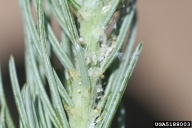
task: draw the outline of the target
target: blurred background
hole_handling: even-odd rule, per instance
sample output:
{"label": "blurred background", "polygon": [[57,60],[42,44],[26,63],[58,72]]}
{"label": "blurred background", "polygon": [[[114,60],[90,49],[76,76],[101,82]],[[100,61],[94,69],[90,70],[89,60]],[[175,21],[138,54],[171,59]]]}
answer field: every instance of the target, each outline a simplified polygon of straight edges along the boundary
{"label": "blurred background", "polygon": [[[152,128],[154,120],[167,120],[172,121],[187,120],[192,121],[192,0],[137,0],[138,24],[138,30],[136,44],[143,40],[144,46],[137,65],[127,88],[126,94],[124,97],[125,105],[127,108],[127,126],[125,127],[138,128],[144,126]],[[8,72],[8,62],[10,54],[14,55],[21,84],[24,84],[24,73],[23,68],[24,64],[24,41],[22,19],[19,5],[17,0],[12,1],[8,0],[0,0],[0,60],[3,73],[3,77],[6,93],[8,99],[12,97],[12,92]],[[14,106],[14,102],[9,100],[9,106]],[[11,114],[15,115],[16,113],[13,109]]]}

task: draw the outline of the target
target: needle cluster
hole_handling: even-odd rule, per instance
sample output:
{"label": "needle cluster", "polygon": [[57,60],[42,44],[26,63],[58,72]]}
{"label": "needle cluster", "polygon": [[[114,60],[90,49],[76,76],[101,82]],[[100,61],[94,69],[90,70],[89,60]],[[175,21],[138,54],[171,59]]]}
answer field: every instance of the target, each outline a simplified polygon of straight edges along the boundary
{"label": "needle cluster", "polygon": [[[132,50],[134,43],[136,32],[136,23],[135,2],[131,0],[46,0],[19,0],[23,16],[25,39],[25,48],[26,84],[20,89],[17,77],[14,60],[12,56],[10,58],[9,67],[14,97],[19,115],[20,128],[109,128],[130,78],[142,48],[142,43],[139,43],[132,55]],[[16,128],[12,120],[8,108],[3,90],[2,80],[0,75],[0,128]],[[61,42],[58,41],[52,27],[52,15],[56,18],[61,28]],[[37,14],[37,25],[33,17],[31,5],[33,5],[34,9]],[[59,60],[62,67],[58,68],[55,59]],[[45,91],[49,88],[49,92]]]}

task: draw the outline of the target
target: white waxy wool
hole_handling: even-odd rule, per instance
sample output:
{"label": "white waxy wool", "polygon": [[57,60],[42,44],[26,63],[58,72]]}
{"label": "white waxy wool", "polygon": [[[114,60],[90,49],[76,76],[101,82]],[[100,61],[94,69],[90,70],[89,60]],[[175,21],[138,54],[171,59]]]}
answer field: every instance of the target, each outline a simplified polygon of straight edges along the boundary
{"label": "white waxy wool", "polygon": [[79,39],[79,42],[83,42],[83,38],[81,36]]}
{"label": "white waxy wool", "polygon": [[88,65],[91,61],[89,57],[87,57],[86,60],[86,64]]}
{"label": "white waxy wool", "polygon": [[92,58],[93,64],[96,65],[97,63],[97,57],[95,52],[94,51]]}
{"label": "white waxy wool", "polygon": [[110,9],[111,5],[110,3],[109,5],[107,5],[102,8],[102,12],[105,13]]}
{"label": "white waxy wool", "polygon": [[77,91],[80,95],[81,91],[79,88]]}

